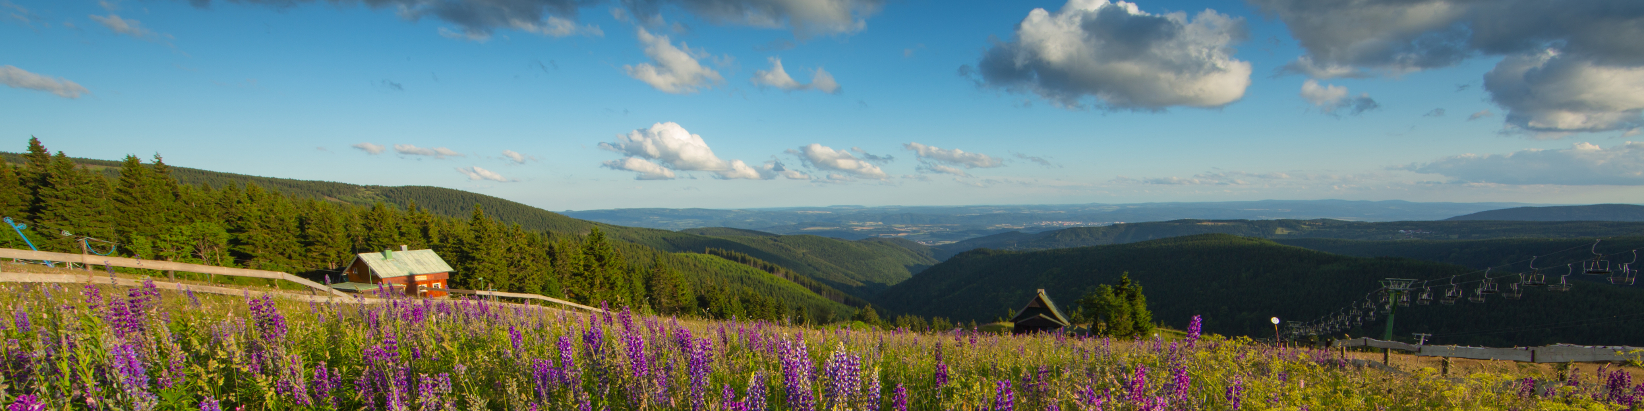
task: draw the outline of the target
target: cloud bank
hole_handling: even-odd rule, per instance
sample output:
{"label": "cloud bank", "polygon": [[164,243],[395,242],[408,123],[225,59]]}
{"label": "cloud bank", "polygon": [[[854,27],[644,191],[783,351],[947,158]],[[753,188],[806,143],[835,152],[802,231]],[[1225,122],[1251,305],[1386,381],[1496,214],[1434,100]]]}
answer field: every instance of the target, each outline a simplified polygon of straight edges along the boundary
{"label": "cloud bank", "polygon": [[915,142],[904,143],[904,148],[915,152],[921,164],[918,169],[919,171],[968,176],[964,169],[1000,167],[1004,165],[1003,160],[980,153],[972,153],[957,149],[944,149]]}
{"label": "cloud bank", "polygon": [[1593,132],[1639,128],[1644,105],[1644,3],[1633,0],[1589,0],[1577,2],[1551,2],[1535,0],[1248,0],[1263,12],[1282,20],[1307,52],[1284,70],[1317,78],[1393,75],[1451,66],[1480,55],[1505,56],[1485,77],[1485,88],[1495,103],[1507,110],[1504,120],[1509,126],[1537,133]]}
{"label": "cloud bank", "polygon": [[74,82],[61,78],[54,78],[29,72],[10,65],[0,66],[0,84],[4,84],[9,87],[49,92],[60,97],[72,99],[77,98],[84,94],[91,93],[86,88]]}
{"label": "cloud bank", "polygon": [[396,144],[392,146],[396,153],[403,155],[422,156],[433,157],[439,159],[443,159],[447,157],[463,157],[466,155],[444,147],[428,148],[415,146],[410,144]]}
{"label": "cloud bank", "polygon": [[386,150],[386,146],[371,143],[369,142],[361,142],[350,146],[350,147],[361,150],[369,154],[374,155],[380,154]]}
{"label": "cloud bank", "polygon": [[495,172],[476,166],[464,168],[457,168],[457,171],[469,177],[470,180],[487,180],[501,182],[513,182],[518,181],[506,178]]}
{"label": "cloud bank", "polygon": [[1134,4],[1101,0],[1070,0],[1056,13],[1036,8],[1018,25],[1011,41],[998,43],[986,51],[975,67],[961,66],[961,75],[980,75],[980,84],[1016,92],[1030,92],[1065,108],[1083,107],[1085,97],[1093,97],[1099,107],[1118,109],[1158,110],[1173,106],[1211,108],[1224,106],[1241,99],[1250,83],[1251,63],[1234,59],[1231,45],[1247,36],[1242,20],[1207,9],[1190,19],[1182,12],[1154,15],[1141,12]]}
{"label": "cloud bank", "polygon": [[[827,178],[831,181],[849,181],[850,177],[883,180],[889,177],[884,171],[870,160],[854,156],[847,150],[837,150],[818,144],[814,143],[787,152],[799,157],[804,164],[815,169],[831,172]],[[864,154],[871,159],[877,157]]]}
{"label": "cloud bank", "polygon": [[1570,149],[1547,150],[1530,149],[1506,154],[1479,155],[1467,154],[1445,158],[1423,164],[1413,164],[1399,168],[1419,173],[1443,175],[1459,182],[1519,185],[1545,184],[1560,185],[1605,185],[1644,186],[1644,142],[1628,142],[1607,148],[1588,143],[1577,143]]}

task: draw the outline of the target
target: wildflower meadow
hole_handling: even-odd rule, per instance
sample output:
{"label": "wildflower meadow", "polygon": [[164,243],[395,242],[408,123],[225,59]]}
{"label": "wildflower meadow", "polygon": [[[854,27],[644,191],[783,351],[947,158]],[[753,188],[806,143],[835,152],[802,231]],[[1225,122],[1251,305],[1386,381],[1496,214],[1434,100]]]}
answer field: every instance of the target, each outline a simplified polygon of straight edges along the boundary
{"label": "wildflower meadow", "polygon": [[0,309],[10,321],[0,321],[0,400],[8,411],[71,410],[688,410],[692,411],[873,410],[1429,410],[1631,409],[1644,388],[1623,371],[1557,376],[1507,370],[1446,377],[1429,368],[1397,373],[1353,365],[1327,350],[1278,347],[1241,338],[1199,335],[1196,317],[1185,338],[1116,340],[1057,334],[1016,336],[967,330],[928,332],[841,327],[803,328],[765,321],[712,321],[639,315],[625,309],[579,312],[477,299],[340,299],[303,301],[278,295],[248,292],[237,296],[161,290],[151,284],[123,289],[75,284],[0,284]]}

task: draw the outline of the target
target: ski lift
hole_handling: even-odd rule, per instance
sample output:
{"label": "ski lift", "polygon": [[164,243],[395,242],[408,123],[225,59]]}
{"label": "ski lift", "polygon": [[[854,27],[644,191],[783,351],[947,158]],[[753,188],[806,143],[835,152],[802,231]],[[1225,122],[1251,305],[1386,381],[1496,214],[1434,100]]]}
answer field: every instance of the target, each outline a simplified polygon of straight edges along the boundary
{"label": "ski lift", "polygon": [[1632,251],[1634,257],[1632,261],[1622,264],[1618,270],[1610,275],[1609,280],[1613,285],[1632,285],[1635,277],[1635,272],[1630,268],[1631,264],[1636,263],[1637,257],[1636,249]]}
{"label": "ski lift", "polygon": [[1477,289],[1477,294],[1495,294],[1499,292],[1499,287],[1494,280],[1489,277],[1490,268],[1487,268],[1483,281]]}
{"label": "ski lift", "polygon": [[1534,262],[1537,257],[1532,257],[1532,261],[1530,263],[1530,274],[1522,276],[1522,283],[1526,286],[1540,287],[1547,286],[1546,277],[1539,268],[1534,268]]}
{"label": "ski lift", "polygon": [[1590,259],[1583,262],[1584,269],[1584,273],[1590,275],[1607,275],[1612,273],[1610,268],[1609,261],[1601,259],[1604,256],[1596,251],[1596,247],[1601,240],[1597,240],[1593,246],[1591,251],[1594,256]]}
{"label": "ski lift", "polygon": [[1421,305],[1429,305],[1434,301],[1433,293],[1430,287],[1425,287],[1423,292],[1419,296],[1416,301],[1416,304]]}
{"label": "ski lift", "polygon": [[1573,265],[1567,263],[1567,270],[1569,270],[1566,274],[1560,277],[1559,283],[1555,284],[1550,284],[1547,286],[1549,290],[1554,291],[1566,292],[1571,289],[1571,285],[1567,281],[1567,277],[1573,273]]}
{"label": "ski lift", "polygon": [[1476,289],[1474,294],[1468,297],[1468,300],[1473,303],[1482,303],[1486,302],[1485,294],[1483,290],[1483,285]]}
{"label": "ski lift", "polygon": [[1412,300],[1408,292],[1400,294],[1397,304],[1401,307],[1410,307]]}
{"label": "ski lift", "polygon": [[1440,299],[1440,303],[1446,305],[1452,305],[1465,295],[1455,282],[1455,276],[1453,276],[1451,280],[1451,287],[1445,292],[1444,296]]}

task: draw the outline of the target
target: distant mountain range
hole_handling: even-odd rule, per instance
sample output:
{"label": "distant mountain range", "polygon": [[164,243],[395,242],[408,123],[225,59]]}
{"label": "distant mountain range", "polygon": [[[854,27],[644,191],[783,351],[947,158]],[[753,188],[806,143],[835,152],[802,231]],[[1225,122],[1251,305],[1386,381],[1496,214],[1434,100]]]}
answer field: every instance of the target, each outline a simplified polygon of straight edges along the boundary
{"label": "distant mountain range", "polygon": [[1596,205],[1529,207],[1520,207],[1485,211],[1448,218],[1449,221],[1481,220],[1506,221],[1626,221],[1631,222],[1644,221],[1644,206],[1628,204],[1598,204]]}

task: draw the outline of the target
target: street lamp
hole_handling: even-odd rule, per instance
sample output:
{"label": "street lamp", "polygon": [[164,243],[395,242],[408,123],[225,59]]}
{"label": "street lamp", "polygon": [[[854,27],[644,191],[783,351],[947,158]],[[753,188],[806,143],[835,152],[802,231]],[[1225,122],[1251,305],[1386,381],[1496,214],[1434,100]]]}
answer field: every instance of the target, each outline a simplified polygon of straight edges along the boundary
{"label": "street lamp", "polygon": [[1275,340],[1277,344],[1281,347],[1283,346],[1282,339],[1280,339],[1278,327],[1281,321],[1277,316],[1270,318],[1270,322],[1274,325],[1275,335]]}

